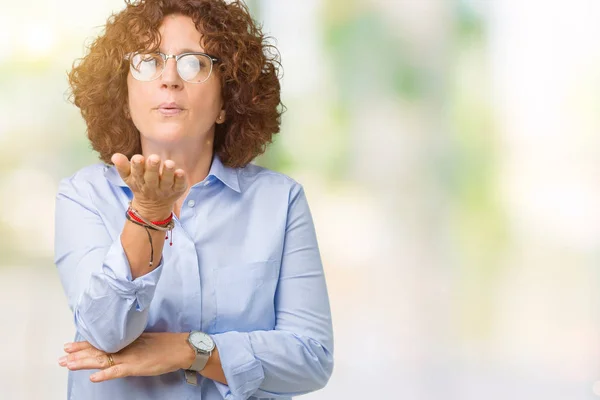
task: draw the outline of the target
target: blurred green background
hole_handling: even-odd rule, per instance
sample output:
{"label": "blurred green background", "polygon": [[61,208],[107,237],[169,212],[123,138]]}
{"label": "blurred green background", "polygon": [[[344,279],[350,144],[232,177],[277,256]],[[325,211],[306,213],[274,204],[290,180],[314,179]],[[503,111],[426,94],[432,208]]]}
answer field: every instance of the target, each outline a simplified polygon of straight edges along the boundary
{"label": "blurred green background", "polygon": [[[593,399],[600,396],[600,189],[600,116],[600,3],[590,0],[527,2],[512,0],[252,0],[247,4],[282,53],[282,98],[287,107],[280,135],[257,163],[290,175],[305,186],[315,221],[331,297],[336,343],[336,367],[328,387],[306,399]],[[72,320],[52,259],[55,192],[60,179],[97,160],[86,139],[84,123],[77,109],[66,101],[66,73],[110,15],[124,7],[121,0],[2,3],[0,18],[0,205],[0,279],[1,343],[0,387],[6,399],[61,399],[66,397],[66,373],[55,364],[64,343],[72,338]]]}

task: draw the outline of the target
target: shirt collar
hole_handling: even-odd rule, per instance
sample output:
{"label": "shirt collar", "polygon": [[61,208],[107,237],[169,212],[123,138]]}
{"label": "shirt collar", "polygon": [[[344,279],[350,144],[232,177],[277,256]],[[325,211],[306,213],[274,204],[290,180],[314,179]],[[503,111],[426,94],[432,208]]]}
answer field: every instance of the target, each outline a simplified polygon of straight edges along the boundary
{"label": "shirt collar", "polygon": [[[239,182],[238,171],[234,168],[227,167],[223,165],[218,155],[215,152],[207,179],[213,176],[218,179],[231,189],[239,193],[241,193]],[[104,174],[107,180],[113,184],[120,187],[128,187],[119,174],[114,165],[106,165],[105,168]]]}
{"label": "shirt collar", "polygon": [[210,170],[208,176],[214,176],[230,188],[236,192],[241,193],[239,182],[238,170],[234,168],[227,167],[224,165],[222,163],[219,156],[215,152],[213,159]]}

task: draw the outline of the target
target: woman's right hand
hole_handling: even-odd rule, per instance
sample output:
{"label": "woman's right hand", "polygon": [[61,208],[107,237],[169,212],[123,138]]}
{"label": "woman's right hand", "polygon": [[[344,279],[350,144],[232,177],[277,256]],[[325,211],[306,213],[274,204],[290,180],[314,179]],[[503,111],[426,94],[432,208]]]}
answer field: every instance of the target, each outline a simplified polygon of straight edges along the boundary
{"label": "woman's right hand", "polygon": [[144,156],[139,154],[133,155],[130,162],[125,155],[116,152],[111,158],[119,174],[123,180],[133,192],[132,207],[136,209],[143,217],[151,220],[164,219],[172,212],[175,203],[187,188],[185,173],[182,169],[175,169],[175,163],[171,160],[165,160],[161,173],[161,160],[158,155],[152,154],[145,161]]}

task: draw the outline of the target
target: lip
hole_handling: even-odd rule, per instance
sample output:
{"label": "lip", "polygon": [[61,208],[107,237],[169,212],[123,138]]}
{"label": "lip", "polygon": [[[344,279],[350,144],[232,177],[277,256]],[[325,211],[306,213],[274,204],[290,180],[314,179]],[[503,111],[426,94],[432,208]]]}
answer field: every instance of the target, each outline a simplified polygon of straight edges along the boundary
{"label": "lip", "polygon": [[185,110],[182,106],[177,103],[173,102],[168,102],[170,103],[163,103],[159,105],[157,109],[161,114],[166,115],[172,116],[173,115],[177,115],[181,113]]}

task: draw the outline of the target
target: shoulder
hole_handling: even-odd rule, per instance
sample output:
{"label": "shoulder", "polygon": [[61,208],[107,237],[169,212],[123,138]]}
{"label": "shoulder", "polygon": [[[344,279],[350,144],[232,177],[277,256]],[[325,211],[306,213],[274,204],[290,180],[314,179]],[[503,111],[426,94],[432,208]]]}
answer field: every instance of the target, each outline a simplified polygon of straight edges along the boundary
{"label": "shoulder", "polygon": [[303,186],[298,182],[286,174],[279,172],[254,164],[249,164],[238,170],[238,174],[240,185],[243,190],[253,189],[273,193],[285,193],[290,196],[290,200],[301,192],[303,192]]}
{"label": "shoulder", "polygon": [[109,167],[107,165],[101,162],[98,162],[84,167],[78,170],[71,175],[62,179],[61,184],[69,185],[94,184],[106,180],[105,173]]}
{"label": "shoulder", "polygon": [[106,164],[100,162],[86,166],[78,170],[71,175],[60,180],[58,187],[58,197],[62,196],[74,198],[85,198],[89,197],[93,189],[97,190],[107,186],[108,181],[105,175],[108,168]]}

